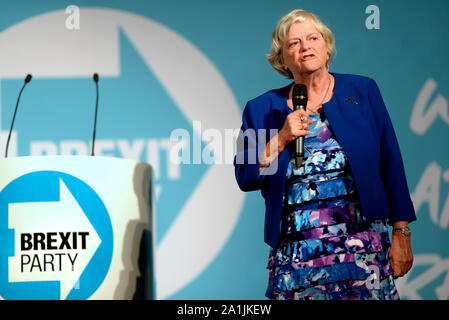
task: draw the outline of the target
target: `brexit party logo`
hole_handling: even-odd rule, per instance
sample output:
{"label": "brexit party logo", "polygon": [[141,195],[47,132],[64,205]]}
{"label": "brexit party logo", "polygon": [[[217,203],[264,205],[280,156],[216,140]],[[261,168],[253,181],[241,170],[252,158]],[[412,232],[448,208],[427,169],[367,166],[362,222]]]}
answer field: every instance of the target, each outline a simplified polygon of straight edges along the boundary
{"label": "brexit party logo", "polygon": [[5,299],[86,299],[93,294],[103,281],[108,271],[112,259],[113,243],[112,226],[107,209],[96,192],[85,183],[73,176],[64,173],[52,171],[39,171],[24,175],[10,182],[0,193],[0,239],[4,245],[0,255],[0,295]]}
{"label": "brexit party logo", "polygon": [[[68,15],[64,9],[32,17],[0,32],[0,87],[0,105],[3,142],[12,118],[18,90],[26,74],[33,74],[33,79],[21,96],[21,106],[16,119],[10,146],[10,155],[89,155],[94,117],[95,89],[91,76],[97,72],[100,76],[100,95],[94,155],[120,157],[149,163],[153,169],[156,215],[156,269],[157,299],[163,299],[172,296],[193,281],[206,269],[222,250],[234,228],[240,214],[245,196],[237,187],[232,164],[208,163],[191,161],[187,164],[171,161],[170,156],[173,146],[170,134],[178,129],[187,129],[193,140],[190,145],[201,148],[205,145],[204,130],[213,129],[223,132],[228,128],[239,128],[241,121],[241,111],[227,83],[211,61],[193,44],[175,31],[149,18],[114,9],[80,7],[76,15],[78,22],[74,28],[67,28]],[[92,251],[97,239],[94,231],[82,229],[44,232],[37,230],[21,231],[16,242],[24,245],[17,247],[21,256],[14,264],[23,264],[23,270],[36,272],[38,260],[28,253],[46,244],[67,243],[76,239],[77,249],[72,253],[66,244],[61,249],[65,255],[47,256],[39,253],[39,264],[51,269],[51,260],[56,271],[59,256],[67,269],[72,264],[84,263],[76,250],[82,250],[83,241],[92,241]],[[59,184],[64,195],[71,188],[63,178]],[[180,265],[172,261],[182,261],[183,272],[179,272]],[[12,210],[22,210],[18,204]]]}

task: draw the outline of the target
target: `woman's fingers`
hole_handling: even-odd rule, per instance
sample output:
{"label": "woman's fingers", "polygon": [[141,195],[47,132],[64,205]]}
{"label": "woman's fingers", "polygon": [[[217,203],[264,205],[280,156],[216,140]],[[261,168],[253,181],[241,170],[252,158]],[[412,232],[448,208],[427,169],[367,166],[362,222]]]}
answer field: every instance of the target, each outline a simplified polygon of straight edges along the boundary
{"label": "woman's fingers", "polygon": [[393,263],[391,264],[394,274],[395,277],[401,277],[405,275],[408,271],[409,270],[407,266],[406,262],[397,262],[393,261]]}
{"label": "woman's fingers", "polygon": [[[313,121],[309,119],[308,113],[302,109],[300,109],[293,112],[295,123],[298,127],[299,129],[304,131],[308,131],[309,127],[309,124],[313,123]],[[304,132],[301,132],[303,133],[299,135],[303,135]]]}
{"label": "woman's fingers", "polygon": [[395,279],[399,277],[402,277],[409,272],[413,265],[413,256],[407,256],[407,258],[401,260],[401,258],[398,259],[394,254],[390,254],[392,255],[389,255],[390,265],[393,271],[393,276]]}
{"label": "woman's fingers", "polygon": [[408,260],[406,267],[406,271],[405,271],[406,273],[412,268],[413,264],[413,256],[411,252],[409,256],[410,258]]}
{"label": "woman's fingers", "polygon": [[313,123],[313,120],[310,120],[306,111],[300,109],[294,111],[288,115],[281,131],[287,142],[288,143],[300,136],[304,136],[309,134],[309,124]]}

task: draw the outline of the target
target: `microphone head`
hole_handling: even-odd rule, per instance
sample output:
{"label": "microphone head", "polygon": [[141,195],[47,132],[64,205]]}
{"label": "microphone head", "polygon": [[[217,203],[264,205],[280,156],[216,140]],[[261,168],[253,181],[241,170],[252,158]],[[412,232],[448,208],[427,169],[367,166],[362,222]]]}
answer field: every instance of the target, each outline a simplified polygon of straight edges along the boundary
{"label": "microphone head", "polygon": [[94,73],[93,76],[93,80],[96,82],[100,81],[99,80],[99,75],[96,73]]}
{"label": "microphone head", "polygon": [[25,82],[28,83],[31,81],[32,77],[32,75],[30,74],[28,74],[25,79]]}
{"label": "microphone head", "polygon": [[294,110],[298,110],[301,106],[304,110],[305,109],[307,105],[307,89],[306,85],[302,84],[295,84],[293,88],[292,99]]}

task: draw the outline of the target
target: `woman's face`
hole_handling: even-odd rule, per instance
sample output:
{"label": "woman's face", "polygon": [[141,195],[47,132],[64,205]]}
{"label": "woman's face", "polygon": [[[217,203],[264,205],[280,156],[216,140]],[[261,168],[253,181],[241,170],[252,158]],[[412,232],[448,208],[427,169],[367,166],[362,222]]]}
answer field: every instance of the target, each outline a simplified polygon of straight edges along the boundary
{"label": "woman's face", "polygon": [[282,49],[283,63],[284,68],[289,69],[295,78],[297,74],[306,73],[311,73],[319,69],[323,69],[326,70],[326,63],[329,58],[324,38],[321,34],[309,20],[305,20],[304,22],[295,22],[290,28],[286,36]]}

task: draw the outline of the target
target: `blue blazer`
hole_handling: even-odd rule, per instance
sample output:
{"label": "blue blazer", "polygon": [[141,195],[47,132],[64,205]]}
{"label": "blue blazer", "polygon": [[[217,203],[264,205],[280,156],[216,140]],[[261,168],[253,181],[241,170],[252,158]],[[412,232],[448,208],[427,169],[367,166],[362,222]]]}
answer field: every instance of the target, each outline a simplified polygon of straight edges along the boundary
{"label": "blue blazer", "polygon": [[[367,77],[355,75],[332,73],[335,78],[334,94],[329,102],[322,105],[330,126],[348,158],[360,199],[363,215],[368,219],[379,219],[388,218],[391,225],[396,221],[415,221],[416,217],[406,180],[402,158],[396,136],[389,116],[378,87],[374,80]],[[253,161],[248,161],[255,152],[259,155],[270,138],[269,133],[265,137],[257,134],[259,129],[276,129],[280,131],[290,110],[287,105],[287,94],[292,84],[285,87],[269,91],[248,102],[243,112],[241,131],[237,141],[237,152],[234,161],[236,179],[241,190],[246,191],[260,190],[265,200],[265,224],[264,241],[274,248],[279,243],[282,206],[287,166],[293,151],[293,143],[289,144],[278,156],[274,174],[259,174],[259,157],[253,157]],[[256,134],[241,134],[252,128]]]}

